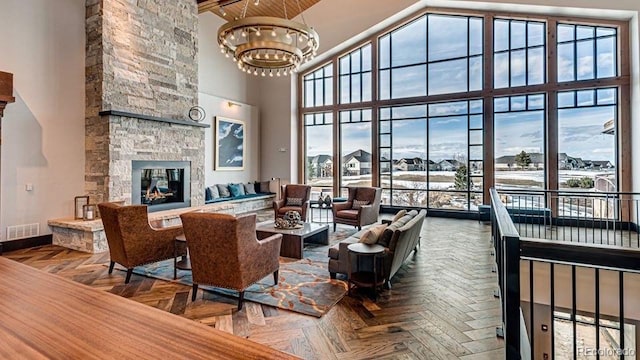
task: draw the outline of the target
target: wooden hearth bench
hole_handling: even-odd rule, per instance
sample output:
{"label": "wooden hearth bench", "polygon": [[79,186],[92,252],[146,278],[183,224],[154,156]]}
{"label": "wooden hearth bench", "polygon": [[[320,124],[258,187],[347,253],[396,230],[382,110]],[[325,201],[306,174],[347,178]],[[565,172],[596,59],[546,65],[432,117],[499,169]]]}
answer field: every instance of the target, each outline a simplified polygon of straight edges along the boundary
{"label": "wooden hearth bench", "polygon": [[[53,239],[52,244],[90,253],[97,253],[109,251],[101,219],[86,221],[70,218],[48,219],[48,224],[51,228]],[[151,225],[156,228],[179,225],[181,213],[193,211],[200,211],[222,213],[234,215],[251,212],[271,207],[275,195],[266,195],[248,199],[242,199],[191,207],[168,210],[149,213],[149,220]]]}

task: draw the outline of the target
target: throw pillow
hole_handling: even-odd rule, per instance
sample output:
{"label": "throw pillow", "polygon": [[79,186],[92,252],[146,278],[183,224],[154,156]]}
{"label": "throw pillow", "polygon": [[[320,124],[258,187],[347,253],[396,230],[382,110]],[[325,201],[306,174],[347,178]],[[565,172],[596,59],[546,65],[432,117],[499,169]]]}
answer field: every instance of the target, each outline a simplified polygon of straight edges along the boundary
{"label": "throw pillow", "polygon": [[352,209],[359,209],[364,205],[368,205],[369,203],[369,201],[363,200],[353,200],[352,207]]}
{"label": "throw pillow", "polygon": [[244,185],[245,190],[245,194],[256,194],[255,184],[253,183],[249,183]]}
{"label": "throw pillow", "polygon": [[220,194],[217,186],[213,185],[215,186],[210,186],[209,189],[211,193],[212,199],[216,199],[220,198]]}
{"label": "throw pillow", "polygon": [[218,184],[216,185],[218,188],[220,197],[223,198],[230,197],[231,195],[231,194],[227,185],[228,184]]}
{"label": "throw pillow", "polygon": [[244,185],[242,184],[229,184],[229,186],[228,186],[232,197],[236,197],[240,196],[245,195]]}
{"label": "throw pillow", "polygon": [[302,206],[302,198],[295,198],[287,197],[286,206]]}
{"label": "throw pillow", "polygon": [[392,220],[392,223],[395,222],[407,214],[407,211],[403,209],[399,211],[395,214],[395,215]]}
{"label": "throw pillow", "polygon": [[268,181],[264,181],[259,183],[259,192],[262,193],[270,193],[270,182]]}
{"label": "throw pillow", "polygon": [[367,244],[374,244],[378,243],[380,237],[383,233],[387,226],[386,224],[384,224],[380,225],[374,226],[366,230],[362,235],[359,241],[359,242]]}
{"label": "throw pillow", "polygon": [[211,191],[209,187],[208,186],[205,190],[205,201],[209,201],[212,200],[212,196]]}

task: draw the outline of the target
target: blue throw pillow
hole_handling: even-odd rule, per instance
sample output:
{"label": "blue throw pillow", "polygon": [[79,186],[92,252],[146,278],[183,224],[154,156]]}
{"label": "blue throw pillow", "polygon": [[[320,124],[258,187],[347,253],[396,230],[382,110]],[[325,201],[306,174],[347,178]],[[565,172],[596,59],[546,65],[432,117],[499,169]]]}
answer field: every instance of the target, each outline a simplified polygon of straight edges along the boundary
{"label": "blue throw pillow", "polygon": [[236,197],[240,196],[245,195],[245,191],[244,186],[243,184],[229,184],[228,186],[232,197]]}
{"label": "blue throw pillow", "polygon": [[212,200],[212,194],[210,188],[207,187],[205,190],[205,201],[209,201]]}

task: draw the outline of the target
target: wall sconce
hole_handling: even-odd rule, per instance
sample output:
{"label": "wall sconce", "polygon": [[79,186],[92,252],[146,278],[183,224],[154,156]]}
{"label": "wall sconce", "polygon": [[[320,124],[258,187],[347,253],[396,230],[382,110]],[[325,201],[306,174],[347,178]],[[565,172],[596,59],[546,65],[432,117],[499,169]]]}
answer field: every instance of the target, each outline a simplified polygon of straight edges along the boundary
{"label": "wall sconce", "polygon": [[231,108],[235,106],[240,107],[242,107],[242,104],[230,101],[227,102],[229,108]]}
{"label": "wall sconce", "polygon": [[277,180],[277,199],[280,199],[281,197],[281,178],[277,177],[272,177],[271,180],[273,181]]}

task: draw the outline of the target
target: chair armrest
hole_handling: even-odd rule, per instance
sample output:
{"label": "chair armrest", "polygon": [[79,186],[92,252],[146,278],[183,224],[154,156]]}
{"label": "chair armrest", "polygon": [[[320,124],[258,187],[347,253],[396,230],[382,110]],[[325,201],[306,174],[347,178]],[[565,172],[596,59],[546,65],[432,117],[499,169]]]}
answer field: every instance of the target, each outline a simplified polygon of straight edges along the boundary
{"label": "chair armrest", "polygon": [[162,228],[151,228],[154,232],[154,236],[171,238],[174,241],[175,237],[180,235],[184,233],[183,227],[180,225],[178,226],[174,226]]}
{"label": "chair armrest", "polygon": [[258,241],[260,250],[260,254],[257,256],[263,256],[266,258],[270,258],[275,257],[276,259],[279,257],[281,245],[282,238],[282,234],[275,234],[263,239]]}
{"label": "chair armrest", "polygon": [[332,208],[334,214],[338,211],[350,209],[352,207],[352,203],[350,202],[345,202],[343,203],[333,203]]}
{"label": "chair armrest", "polygon": [[376,223],[378,219],[378,217],[379,209],[377,209],[372,205],[362,205],[359,214],[359,219],[361,224],[367,224]]}
{"label": "chair armrest", "polygon": [[274,209],[278,209],[284,206],[285,205],[285,201],[284,199],[280,199],[278,200],[274,200],[273,203],[273,207]]}

